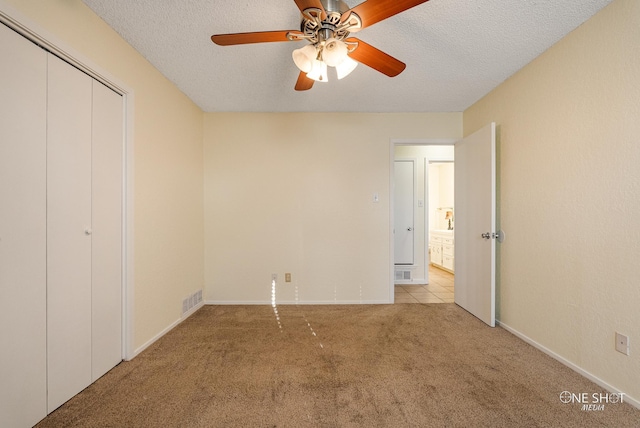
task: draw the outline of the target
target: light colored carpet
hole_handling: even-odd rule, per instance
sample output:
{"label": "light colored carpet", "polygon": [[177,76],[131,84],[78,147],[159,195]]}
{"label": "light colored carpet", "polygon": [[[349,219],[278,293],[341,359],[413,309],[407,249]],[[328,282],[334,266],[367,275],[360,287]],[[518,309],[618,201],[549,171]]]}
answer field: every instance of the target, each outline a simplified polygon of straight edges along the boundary
{"label": "light colored carpet", "polygon": [[400,304],[392,305],[316,306],[279,306],[276,314],[271,306],[205,306],[132,361],[122,363],[42,421],[37,428],[56,427],[640,427],[640,411],[626,404],[608,404],[600,411],[584,411],[578,403],[562,404],[559,395],[564,391],[592,394],[606,391],[500,328],[490,328],[454,304]]}

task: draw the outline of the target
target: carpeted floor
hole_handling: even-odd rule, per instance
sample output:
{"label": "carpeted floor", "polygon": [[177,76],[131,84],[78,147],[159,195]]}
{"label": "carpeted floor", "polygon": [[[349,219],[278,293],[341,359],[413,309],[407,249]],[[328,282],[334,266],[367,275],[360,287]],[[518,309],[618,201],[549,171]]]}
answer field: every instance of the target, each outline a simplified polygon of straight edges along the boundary
{"label": "carpeted floor", "polygon": [[453,304],[398,304],[394,305],[320,306],[279,306],[276,311],[270,306],[205,306],[132,361],[122,363],[39,423],[37,427],[440,427],[640,427],[640,411],[627,404],[610,403],[600,410],[586,411],[577,403],[564,404],[559,397],[564,390],[574,393],[606,393],[599,387],[499,327],[492,329]]}

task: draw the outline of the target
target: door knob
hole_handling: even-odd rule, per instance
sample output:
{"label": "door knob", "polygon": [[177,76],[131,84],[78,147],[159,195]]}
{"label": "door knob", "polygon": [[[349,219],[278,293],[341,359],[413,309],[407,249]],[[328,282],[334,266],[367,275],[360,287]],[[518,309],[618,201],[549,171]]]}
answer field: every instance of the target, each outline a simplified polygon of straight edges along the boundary
{"label": "door knob", "polygon": [[92,230],[90,228],[86,228],[84,232],[86,236],[87,235],[88,236],[92,234]]}
{"label": "door knob", "polygon": [[414,229],[412,227],[408,227],[407,230],[407,231],[411,231]]}
{"label": "door knob", "polygon": [[481,236],[482,238],[487,239],[491,239],[491,233],[487,232],[488,233],[482,233]]}

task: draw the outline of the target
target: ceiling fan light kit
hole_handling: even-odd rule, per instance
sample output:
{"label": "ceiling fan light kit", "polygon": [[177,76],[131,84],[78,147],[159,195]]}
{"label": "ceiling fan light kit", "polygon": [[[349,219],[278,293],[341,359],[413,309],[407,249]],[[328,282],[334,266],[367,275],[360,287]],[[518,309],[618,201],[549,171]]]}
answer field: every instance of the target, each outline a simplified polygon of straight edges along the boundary
{"label": "ceiling fan light kit", "polygon": [[304,48],[297,49],[292,52],[292,57],[295,64],[302,72],[309,73],[312,68],[313,61],[316,60],[318,55],[316,47],[310,44],[303,47]]}
{"label": "ceiling fan light kit", "polygon": [[316,59],[313,60],[311,70],[305,75],[310,79],[320,82],[328,82],[327,68],[327,64],[320,60]]}
{"label": "ceiling fan light kit", "polygon": [[348,57],[348,49],[346,43],[335,38],[330,38],[323,43],[311,44],[305,46],[292,52],[293,61],[301,72],[307,73],[307,77],[315,81],[328,82],[327,70],[327,66],[335,67],[338,79],[345,77],[353,71],[359,63]]}
{"label": "ceiling fan light kit", "polygon": [[349,74],[355,69],[358,64],[359,63],[347,56],[341,63],[335,66],[337,75],[337,79],[341,79],[345,77]]}
{"label": "ceiling fan light kit", "polygon": [[328,66],[336,67],[341,63],[347,58],[348,50],[346,43],[340,40],[333,38],[326,40],[323,52],[323,58]]}
{"label": "ceiling fan light kit", "polygon": [[356,68],[358,63],[362,63],[390,77],[400,74],[406,66],[402,62],[354,37],[349,37],[350,33],[355,32],[429,0],[367,0],[351,9],[341,0],[294,0],[302,15],[301,30],[257,32],[213,35],[211,38],[214,43],[224,46],[241,44],[286,41],[306,41],[310,43],[292,52],[293,63],[301,70],[295,88],[299,91],[311,89],[315,81],[328,82],[327,66],[335,67],[338,80],[344,78]]}

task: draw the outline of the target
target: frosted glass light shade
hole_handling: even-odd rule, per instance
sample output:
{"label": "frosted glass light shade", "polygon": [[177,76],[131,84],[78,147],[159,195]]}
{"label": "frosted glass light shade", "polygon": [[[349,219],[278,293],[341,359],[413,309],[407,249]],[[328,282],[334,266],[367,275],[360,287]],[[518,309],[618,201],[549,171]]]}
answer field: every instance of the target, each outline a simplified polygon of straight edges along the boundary
{"label": "frosted glass light shade", "polygon": [[336,66],[337,78],[341,79],[345,77],[351,73],[357,66],[358,62],[354,60],[347,56],[340,64]]}
{"label": "frosted glass light shade", "polygon": [[320,82],[328,82],[327,68],[327,64],[325,62],[315,59],[312,62],[312,66],[311,70],[307,73],[307,77],[313,80]]}
{"label": "frosted glass light shade", "polygon": [[347,57],[348,49],[346,44],[342,41],[338,40],[334,38],[329,38],[325,43],[324,48],[322,52],[322,58],[325,63],[329,66],[333,66],[334,67],[342,63]]}
{"label": "frosted glass light shade", "polygon": [[298,49],[294,50],[292,53],[292,57],[295,64],[302,72],[309,73],[312,68],[312,64],[316,59],[316,53],[317,55],[316,47],[310,44]]}

